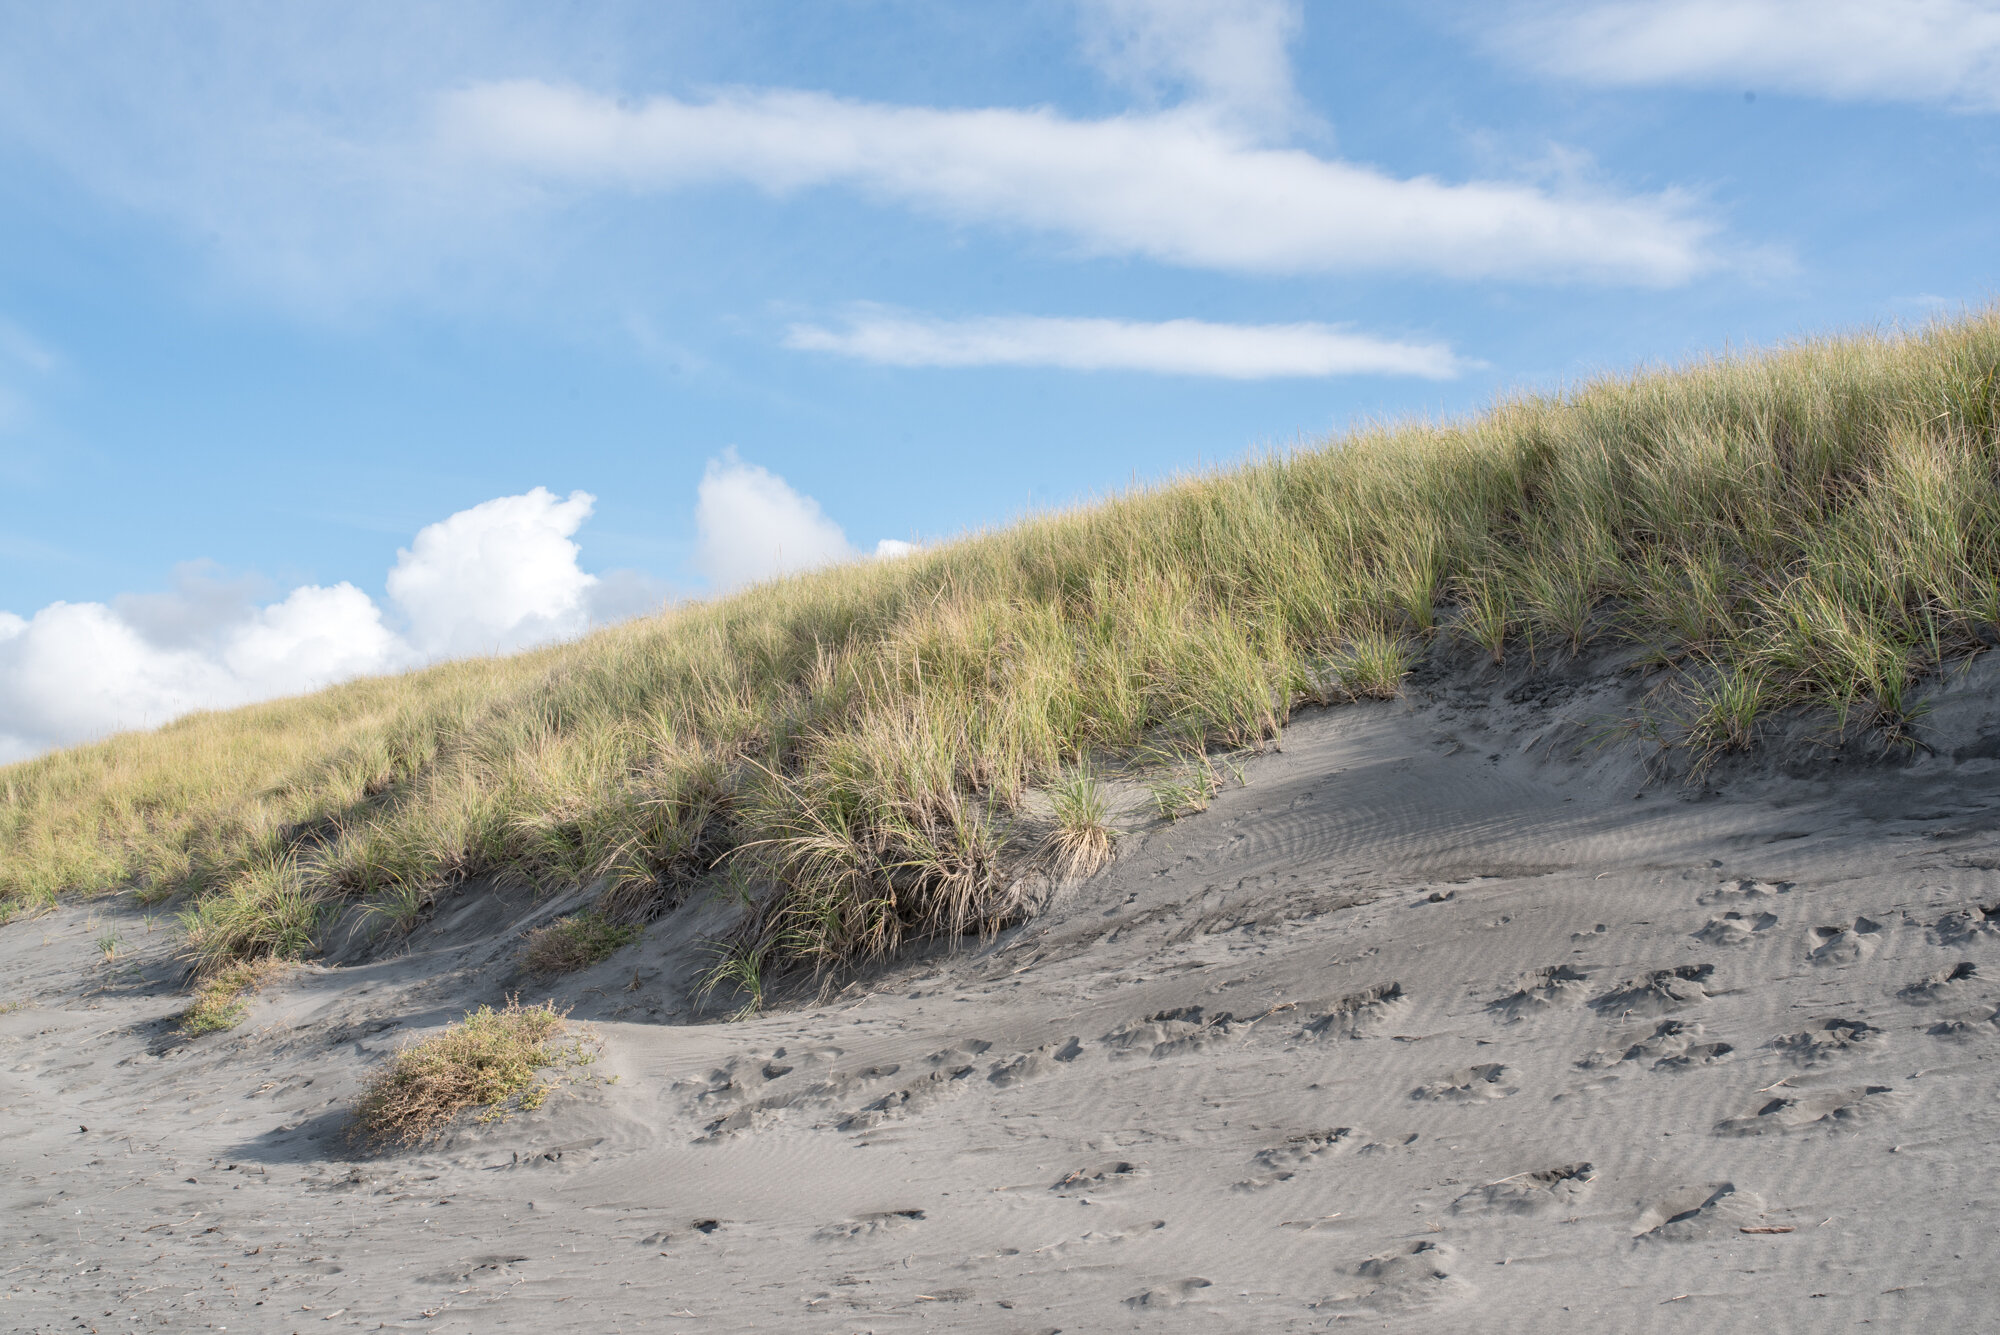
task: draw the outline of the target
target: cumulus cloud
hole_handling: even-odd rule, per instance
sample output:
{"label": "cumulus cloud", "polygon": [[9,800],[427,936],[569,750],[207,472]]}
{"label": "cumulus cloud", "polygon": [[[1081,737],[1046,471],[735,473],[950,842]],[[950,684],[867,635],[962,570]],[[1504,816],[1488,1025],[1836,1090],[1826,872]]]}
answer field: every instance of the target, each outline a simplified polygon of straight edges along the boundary
{"label": "cumulus cloud", "polygon": [[659,191],[709,182],[743,181],[780,196],[813,187],[842,186],[954,220],[1017,227],[1059,236],[1091,254],[1139,256],[1175,265],[1263,274],[1404,268],[1462,278],[1519,277],[1674,285],[1714,266],[1713,227],[1678,193],[1631,196],[1518,183],[1405,178],[1294,148],[1265,146],[1198,106],[1096,120],[1071,119],[1046,109],[951,110],[865,103],[805,92],[740,90],[698,103],[665,96],[629,103],[575,87],[529,79],[473,85],[443,98],[444,134],[456,153],[557,186]]}
{"label": "cumulus cloud", "polygon": [[1613,2],[1544,4],[1518,9],[1494,36],[1507,55],[1534,68],[1603,85],[1697,85],[1778,89],[1832,98],[1954,103],[1983,110],[2000,110],[2000,5],[1986,0],[1617,0]]}
{"label": "cumulus cloud", "polygon": [[598,579],[578,566],[579,547],[570,538],[590,514],[596,498],[579,490],[562,500],[540,486],[525,494],[490,500],[422,529],[386,578],[388,594],[410,620],[412,642],[431,657],[502,651],[580,633],[589,622],[589,596]]}
{"label": "cumulus cloud", "polygon": [[844,329],[834,330],[804,323],[791,325],[784,342],[792,348],[830,352],[882,364],[918,367],[1051,367],[1075,370],[1122,370],[1242,379],[1372,374],[1451,379],[1463,366],[1447,345],[1386,341],[1324,324],[1232,325],[1185,319],[1148,323],[1098,318],[1001,317],[948,320],[863,308]]}
{"label": "cumulus cloud", "polygon": [[311,689],[349,677],[409,665],[410,652],[384,625],[375,603],[352,584],[295,588],[282,602],[248,612],[232,623],[174,643],[154,639],[115,609],[100,603],[54,603],[28,618],[0,612],[0,763],[126,728],[156,725],[194,709],[224,707]]}
{"label": "cumulus cloud", "polygon": [[852,559],[857,555],[840,525],[824,514],[817,501],[794,490],[783,479],[760,466],[740,461],[732,447],[720,458],[710,460],[696,494],[697,566],[717,589],[735,588],[787,573]]}
{"label": "cumulus cloud", "polygon": [[599,579],[581,569],[572,535],[591,511],[594,497],[578,491],[563,500],[539,487],[523,495],[491,500],[421,529],[387,576],[391,608],[405,630],[394,629],[382,607],[352,583],[294,588],[280,600],[259,603],[267,588],[255,578],[228,578],[206,562],[182,566],[167,592],[119,597],[110,604],[57,602],[28,617],[0,611],[0,763],[124,729],[157,725],[196,708],[221,708],[309,690],[358,676],[400,670],[440,657],[514,649],[580,633],[595,619],[659,602],[659,584],[626,571],[607,600]]}
{"label": "cumulus cloud", "polygon": [[783,478],[758,465],[741,461],[733,447],[708,463],[696,496],[697,566],[716,591],[725,591],[786,574],[872,555],[875,559],[892,559],[917,552],[918,544],[893,538],[880,539],[870,554],[853,546],[841,526],[824,513],[816,500],[793,489]]}
{"label": "cumulus cloud", "polygon": [[[585,572],[574,534],[591,513],[596,498],[579,490],[564,498],[540,488],[482,503],[421,529],[387,574],[387,608],[350,583],[301,586],[274,601],[264,580],[227,574],[207,561],[179,566],[167,591],[118,597],[109,604],[56,602],[27,617],[0,610],[0,765],[124,729],[157,726],[192,710],[228,707],[303,692],[359,676],[403,670],[442,658],[512,650],[582,634],[589,626],[656,610],[672,591],[662,581],[638,571]],[[696,494],[697,563],[718,592],[791,571],[864,556],[814,500],[731,451],[711,462]],[[871,555],[892,559],[918,550],[911,542],[883,538]]]}

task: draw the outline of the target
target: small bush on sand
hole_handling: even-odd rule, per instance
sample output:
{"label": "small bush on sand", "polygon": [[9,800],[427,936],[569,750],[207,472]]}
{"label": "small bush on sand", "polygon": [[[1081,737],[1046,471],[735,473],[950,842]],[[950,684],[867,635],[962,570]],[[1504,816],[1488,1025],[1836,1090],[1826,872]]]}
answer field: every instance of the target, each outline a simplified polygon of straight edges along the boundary
{"label": "small bush on sand", "polygon": [[191,1038],[231,1028],[241,1020],[246,1008],[243,996],[266,982],[283,967],[279,960],[267,959],[231,964],[206,977],[196,990],[193,1002],[180,1017],[179,1031],[183,1036]]}
{"label": "small bush on sand", "polygon": [[481,1109],[480,1122],[501,1120],[516,1110],[539,1108],[557,1081],[537,1079],[538,1070],[586,1065],[596,1058],[596,1041],[587,1033],[574,1033],[552,1002],[526,1008],[512,997],[502,1011],[484,1005],[438,1034],[403,1046],[359,1098],[353,1114],[349,1137],[370,1146],[418,1145],[468,1110]]}
{"label": "small bush on sand", "polygon": [[1089,876],[1112,858],[1117,832],[1108,822],[1109,804],[1105,786],[1085,768],[1081,768],[1048,789],[1057,823],[1047,841],[1046,850],[1058,874],[1073,877]]}
{"label": "small bush on sand", "polygon": [[638,939],[641,928],[613,923],[592,910],[564,918],[529,933],[523,962],[529,971],[542,977],[577,971],[599,962],[620,948]]}

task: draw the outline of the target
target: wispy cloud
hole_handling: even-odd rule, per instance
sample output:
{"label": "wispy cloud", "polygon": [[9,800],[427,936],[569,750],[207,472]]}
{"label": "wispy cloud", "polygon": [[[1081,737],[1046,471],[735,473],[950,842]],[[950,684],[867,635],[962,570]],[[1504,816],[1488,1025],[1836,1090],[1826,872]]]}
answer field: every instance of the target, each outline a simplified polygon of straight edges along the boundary
{"label": "wispy cloud", "polygon": [[1322,323],[1235,325],[1189,319],[1143,322],[1099,318],[995,317],[949,320],[862,307],[840,330],[804,323],[791,325],[784,342],[794,349],[828,352],[881,364],[914,367],[1049,367],[1082,371],[1117,370],[1246,380],[1367,374],[1450,379],[1465,367],[1446,344],[1387,341]]}
{"label": "wispy cloud", "polygon": [[1301,0],[1083,0],[1082,13],[1085,54],[1115,82],[1153,103],[1189,100],[1258,130],[1282,130],[1307,118],[1294,84],[1289,46],[1304,26]]}
{"label": "wispy cloud", "polygon": [[775,87],[629,100],[606,91],[639,77],[618,55],[636,11],[586,20],[528,9],[501,20],[479,8],[435,9],[356,0],[362,7],[305,4],[249,14],[219,3],[179,21],[144,5],[110,3],[56,19],[21,13],[0,48],[0,142],[49,163],[117,207],[161,219],[220,258],[228,274],[292,304],[335,313],[385,295],[504,301],[567,263],[553,230],[581,204],[713,183],[746,183],[780,197],[833,188],[951,223],[1046,238],[1071,254],[1136,257],[1200,269],[1277,274],[1388,270],[1451,276],[1673,285],[1719,266],[1720,227],[1700,201],[1682,194],[1511,178],[1460,180],[1408,175],[1299,148],[1287,137],[1311,120],[1293,86],[1288,47],[1304,12],[1297,0],[1080,0],[1085,52],[1135,97],[1132,114],[1090,119],[1043,107],[950,108],[858,101]]}
{"label": "wispy cloud", "polygon": [[1186,267],[1275,274],[1382,269],[1424,271],[1462,278],[1584,279],[1658,285],[1678,284],[1714,266],[1714,226],[1678,193],[1624,196],[1519,183],[1406,178],[1293,148],[1262,146],[1199,107],[1095,120],[1071,119],[1045,109],[952,110],[867,103],[796,91],[736,91],[699,103],[664,97],[626,103],[582,88],[529,80],[480,84],[445,97],[443,138],[456,157],[529,174],[549,187],[658,190],[738,180],[780,195],[839,185],[957,221],[1019,228],[1060,236],[1088,253],[1137,256]]}
{"label": "wispy cloud", "polygon": [[1990,0],[1617,0],[1581,3],[1571,2],[1518,7],[1495,31],[1494,40],[1510,58],[1537,69],[1602,85],[1723,85],[1788,91],[1838,99],[1913,101],[2000,111],[2000,5]]}

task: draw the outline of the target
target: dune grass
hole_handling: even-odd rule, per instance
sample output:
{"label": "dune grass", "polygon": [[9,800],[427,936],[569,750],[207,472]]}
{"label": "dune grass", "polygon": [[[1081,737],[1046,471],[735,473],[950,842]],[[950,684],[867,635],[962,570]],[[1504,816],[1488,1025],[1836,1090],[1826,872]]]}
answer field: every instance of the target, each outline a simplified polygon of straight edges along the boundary
{"label": "dune grass", "polygon": [[439,1033],[401,1048],[358,1098],[350,1122],[350,1139],[372,1147],[420,1144],[467,1111],[478,1109],[482,1121],[500,1120],[512,1112],[540,1107],[554,1086],[552,1080],[537,1080],[538,1071],[590,1064],[597,1052],[588,1034],[575,1034],[552,1003],[523,1007],[515,997],[500,1011],[484,1005]]}
{"label": "dune grass", "polygon": [[1831,730],[1893,746],[1922,745],[1920,684],[1946,661],[2000,640],[1999,312],[1987,311],[1903,333],[1830,338],[1508,400],[1467,421],[1386,426],[882,561],[800,575],[516,657],[456,663],[115,737],[0,770],[0,901],[21,912],[65,894],[129,889],[149,901],[177,897],[201,967],[306,952],[331,911],[354,901],[405,905],[469,877],[548,886],[605,885],[598,909],[615,922],[642,922],[724,860],[759,887],[751,924],[758,968],[837,964],[892,950],[911,936],[988,928],[1016,914],[1022,796],[1091,764],[1147,756],[1181,789],[1159,801],[1165,815],[1203,806],[1214,787],[1211,750],[1263,746],[1297,705],[1394,696],[1411,665],[1454,643],[1497,662],[1551,663],[1596,644],[1625,644],[1662,672],[1650,734],[1700,760],[1752,745],[1776,711],[1817,709]]}
{"label": "dune grass", "polygon": [[259,959],[233,962],[214,969],[200,979],[190,1005],[180,1016],[178,1030],[184,1037],[193,1038],[233,1028],[243,1017],[248,1007],[243,996],[272,979],[284,966],[283,960],[267,956]]}

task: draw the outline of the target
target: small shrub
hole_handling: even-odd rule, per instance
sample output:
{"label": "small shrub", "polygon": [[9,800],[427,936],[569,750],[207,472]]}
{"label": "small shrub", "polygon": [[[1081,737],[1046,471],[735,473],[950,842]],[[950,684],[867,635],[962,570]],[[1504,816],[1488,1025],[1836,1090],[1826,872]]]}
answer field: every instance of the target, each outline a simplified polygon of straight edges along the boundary
{"label": "small shrub", "polygon": [[1073,877],[1088,876],[1112,859],[1117,833],[1108,823],[1109,805],[1105,787],[1084,767],[1048,789],[1058,825],[1046,841],[1046,851],[1058,874]]}
{"label": "small shrub", "polygon": [[594,910],[561,918],[529,934],[523,961],[529,971],[540,976],[550,976],[577,971],[599,962],[640,936],[641,928],[610,922]]}
{"label": "small shrub", "polygon": [[586,1065],[595,1060],[597,1044],[589,1033],[572,1034],[563,1012],[550,1002],[524,1008],[512,997],[502,1011],[484,1005],[430,1038],[405,1044],[364,1091],[355,1107],[349,1133],[353,1140],[373,1146],[420,1144],[468,1110],[481,1109],[480,1122],[502,1120],[514,1111],[540,1107],[557,1081],[536,1079],[538,1070]]}
{"label": "small shrub", "polygon": [[180,1018],[179,1031],[184,1037],[192,1038],[228,1029],[240,1022],[246,1009],[243,995],[268,981],[282,966],[277,960],[265,960],[231,964],[208,976],[197,989],[193,1001]]}

